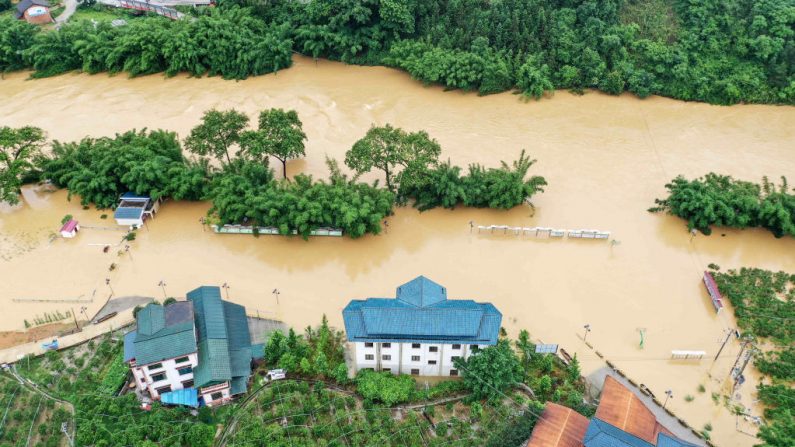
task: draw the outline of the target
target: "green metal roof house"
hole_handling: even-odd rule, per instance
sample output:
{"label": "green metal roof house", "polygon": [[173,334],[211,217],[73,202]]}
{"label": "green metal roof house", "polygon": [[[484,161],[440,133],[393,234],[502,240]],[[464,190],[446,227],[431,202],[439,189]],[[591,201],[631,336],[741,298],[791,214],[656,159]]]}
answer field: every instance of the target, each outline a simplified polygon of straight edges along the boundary
{"label": "green metal roof house", "polygon": [[247,317],[243,306],[222,300],[219,287],[203,286],[188,293],[186,301],[164,306],[152,303],[143,308],[137,315],[137,329],[125,335],[124,359],[131,367],[139,390],[165,402],[181,401],[185,399],[172,399],[174,391],[186,389],[196,389],[197,393],[181,393],[189,396],[196,396],[197,402],[185,403],[191,406],[201,405],[216,406],[227,402],[235,395],[246,392],[248,380],[251,374],[251,360],[262,356],[261,347],[256,346],[252,349]]}

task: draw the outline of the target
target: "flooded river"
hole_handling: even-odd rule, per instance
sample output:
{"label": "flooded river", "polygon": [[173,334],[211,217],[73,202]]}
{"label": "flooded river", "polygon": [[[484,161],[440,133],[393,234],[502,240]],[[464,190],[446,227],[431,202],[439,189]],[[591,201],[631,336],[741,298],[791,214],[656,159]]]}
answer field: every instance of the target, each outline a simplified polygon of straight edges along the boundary
{"label": "flooded river", "polygon": [[[86,313],[95,313],[109,294],[163,297],[162,279],[168,295],[181,295],[200,284],[229,284],[228,297],[266,315],[276,315],[297,328],[318,322],[322,313],[341,327],[341,310],[351,298],[394,295],[394,287],[422,273],[448,287],[450,296],[492,301],[504,314],[504,327],[513,334],[526,328],[536,340],[560,344],[582,360],[586,374],[602,364],[581,339],[584,323],[592,326],[588,339],[600,353],[660,396],[670,387],[675,395],[668,405],[697,429],[710,421],[717,446],[751,446],[755,438],[735,431],[735,418],[709,395],[727,392],[721,386],[740,347],[731,342],[717,362],[711,361],[732,321],[731,312],[715,315],[699,278],[709,262],[728,268],[750,266],[795,272],[795,238],[778,240],[766,231],[720,231],[691,239],[682,220],[646,212],[674,175],[697,176],[712,171],[754,181],[786,175],[795,181],[795,108],[760,106],[721,107],[656,98],[612,97],[592,92],[580,97],[558,91],[552,99],[524,102],[510,93],[485,97],[422,86],[403,73],[379,67],[357,67],[299,58],[291,70],[239,82],[211,79],[70,75],[29,82],[19,73],[0,81],[0,125],[35,125],[46,129],[52,139],[67,140],[111,134],[136,127],[173,129],[184,137],[207,108],[238,108],[253,117],[261,109],[273,107],[297,109],[309,139],[306,159],[289,163],[288,170],[326,176],[325,156],[343,159],[345,151],[373,125],[389,123],[412,130],[425,129],[442,144],[444,157],[461,166],[477,161],[492,167],[526,149],[538,162],[531,171],[548,179],[547,192],[534,197],[535,213],[522,206],[510,211],[399,209],[389,220],[389,233],[355,240],[336,238],[304,240],[269,236],[215,235],[198,223],[210,204],[168,202],[122,255],[123,243],[103,254],[98,244],[119,243],[123,233],[101,227],[113,227],[112,216],[101,220],[102,211],[84,210],[63,191],[25,190],[23,206],[0,209],[0,303],[3,307],[0,330],[20,329],[37,314],[83,305],[17,302],[14,298],[88,298]],[[618,245],[595,241],[547,240],[470,232],[469,223],[610,230]],[[74,214],[86,228],[75,240],[50,239],[65,214]],[[708,358],[698,362],[668,361],[671,349],[706,350]],[[744,404],[751,405],[754,379],[740,390]],[[647,331],[645,348],[639,349],[639,328]]]}

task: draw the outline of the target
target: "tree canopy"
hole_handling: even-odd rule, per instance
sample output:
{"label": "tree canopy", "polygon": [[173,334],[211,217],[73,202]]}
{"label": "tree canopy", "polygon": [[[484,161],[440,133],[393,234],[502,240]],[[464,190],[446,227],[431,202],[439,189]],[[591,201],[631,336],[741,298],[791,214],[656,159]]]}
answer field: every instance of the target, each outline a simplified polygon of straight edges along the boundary
{"label": "tree canopy", "polygon": [[695,229],[710,235],[712,226],[737,228],[764,227],[771,231],[776,237],[795,236],[795,193],[789,189],[787,178],[781,177],[782,184],[777,186],[764,177],[762,185],[734,179],[729,176],[710,173],[702,178],[688,180],[680,175],[664,186],[669,192],[668,198],[655,200],[656,206],[649,209],[650,213],[664,211],[687,220],[689,229]]}
{"label": "tree canopy", "polygon": [[455,360],[455,366],[463,372],[463,378],[466,388],[470,390],[474,399],[498,399],[513,385],[522,381],[523,376],[522,367],[508,339],[500,339],[496,345],[482,349],[475,355],[471,355],[465,360],[459,358]]}
{"label": "tree canopy", "polygon": [[262,111],[259,116],[258,127],[257,131],[246,131],[241,136],[241,145],[246,155],[254,160],[262,160],[268,156],[274,157],[282,163],[283,171],[283,178],[287,178],[286,164],[288,159],[296,158],[305,155],[304,142],[307,138],[302,128],[302,123],[294,110],[286,111],[277,108]]}
{"label": "tree canopy", "polygon": [[211,156],[230,165],[232,161],[229,151],[232,147],[240,143],[242,133],[248,124],[249,120],[248,116],[233,109],[222,111],[211,109],[203,114],[200,124],[194,127],[185,141],[185,147],[191,152],[203,156]]}
{"label": "tree canopy", "polygon": [[[412,181],[414,176],[436,163],[441,152],[441,146],[424,131],[410,132],[387,124],[381,127],[371,127],[363,138],[358,140],[346,154],[345,164],[359,174],[368,172],[374,168],[384,172],[386,185],[390,191],[395,192],[396,177],[398,182]],[[401,173],[396,171],[402,168]]]}
{"label": "tree canopy", "polygon": [[40,156],[40,151],[46,139],[44,133],[40,128],[29,126],[14,128],[3,126],[0,130],[0,202],[4,201],[13,205],[18,203],[20,188],[26,176],[30,175],[34,169],[36,158]]}

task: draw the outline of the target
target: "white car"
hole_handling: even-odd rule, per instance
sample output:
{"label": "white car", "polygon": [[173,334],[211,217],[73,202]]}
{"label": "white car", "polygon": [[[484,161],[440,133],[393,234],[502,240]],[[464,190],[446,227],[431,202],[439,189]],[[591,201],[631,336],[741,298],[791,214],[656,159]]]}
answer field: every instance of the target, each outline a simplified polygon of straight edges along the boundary
{"label": "white car", "polygon": [[283,369],[275,369],[273,370],[269,370],[266,375],[266,377],[269,381],[285,379],[286,377],[286,371]]}

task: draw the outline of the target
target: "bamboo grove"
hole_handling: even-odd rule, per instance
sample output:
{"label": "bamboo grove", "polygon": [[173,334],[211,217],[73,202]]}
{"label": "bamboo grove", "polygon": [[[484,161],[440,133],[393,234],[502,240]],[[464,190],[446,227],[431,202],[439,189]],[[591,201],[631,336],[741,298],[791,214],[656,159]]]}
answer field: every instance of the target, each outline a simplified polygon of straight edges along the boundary
{"label": "bamboo grove", "polygon": [[[451,208],[459,205],[508,209],[530,200],[547,182],[540,176],[526,177],[533,162],[522,152],[517,161],[494,169],[472,164],[468,176],[458,177],[459,168],[439,161],[440,145],[425,132],[409,132],[390,126],[374,127],[348,151],[345,163],[354,173],[352,178],[344,173],[336,160],[328,159],[329,176],[325,180],[300,173],[288,178],[287,161],[305,155],[304,143],[306,139],[300,120],[294,111],[271,109],[262,112],[256,129],[251,129],[248,116],[234,110],[208,110],[182,143],[175,132],[160,130],[132,130],[110,137],[84,139],[73,142],[53,141],[49,151],[44,150],[44,132],[36,128],[0,128],[0,148],[3,154],[20,152],[19,147],[28,147],[23,158],[14,161],[14,170],[0,169],[0,185],[6,201],[17,203],[20,185],[26,181],[47,181],[69,190],[69,197],[78,196],[83,205],[110,208],[116,205],[119,196],[128,191],[153,197],[180,200],[211,200],[208,222],[216,225],[233,224],[274,227],[282,234],[298,234],[305,238],[318,228],[338,228],[353,238],[381,232],[384,218],[392,214],[396,203],[404,204],[410,201],[423,210],[439,206]],[[370,184],[359,181],[361,175],[380,168],[386,173],[388,188],[380,187],[377,180]],[[270,165],[271,156],[282,163],[281,175],[277,175]],[[381,160],[378,166],[364,160]],[[451,171],[456,175],[439,175]]]}
{"label": "bamboo grove", "polygon": [[433,0],[329,0],[320,2],[221,0],[217,8],[189,10],[189,19],[173,21],[157,17],[133,18],[126,26],[114,27],[107,23],[68,23],[56,32],[40,30],[6,15],[0,17],[0,72],[34,68],[34,76],[47,76],[72,70],[126,72],[133,76],[157,72],[217,75],[234,80],[290,67],[292,51],[315,57],[368,65],[385,65],[403,69],[422,82],[487,94],[512,90],[536,99],[558,88],[582,92],[594,88],[613,95],[628,91],[642,98],[653,94],[719,104],[750,103],[795,104],[795,7],[791,0],[671,0],[507,0],[498,2]]}

